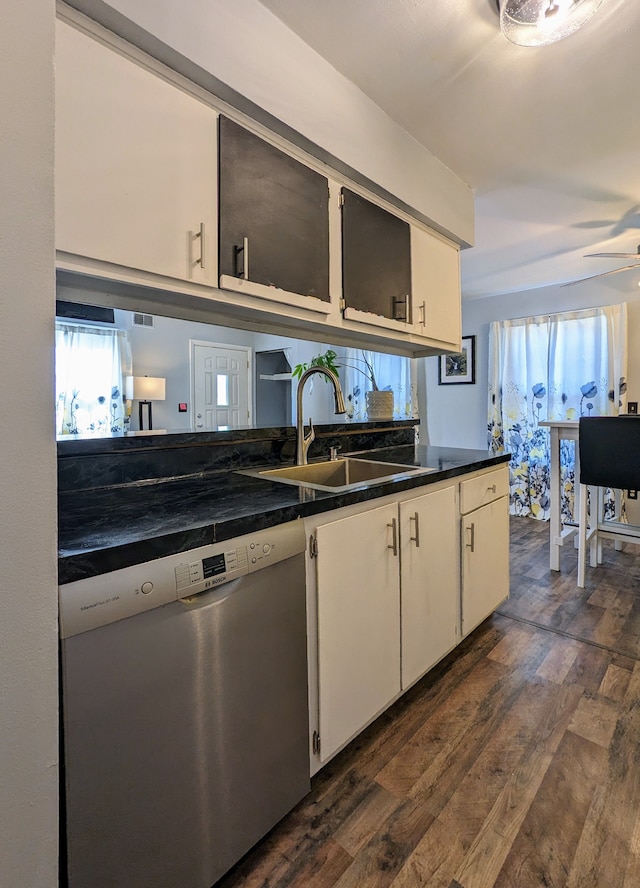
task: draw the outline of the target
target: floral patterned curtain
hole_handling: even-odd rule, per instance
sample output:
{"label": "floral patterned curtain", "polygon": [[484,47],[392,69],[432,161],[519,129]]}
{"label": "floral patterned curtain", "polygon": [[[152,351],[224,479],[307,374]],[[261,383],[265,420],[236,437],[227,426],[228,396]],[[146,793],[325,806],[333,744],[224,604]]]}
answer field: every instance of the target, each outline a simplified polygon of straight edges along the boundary
{"label": "floral patterned curtain", "polygon": [[87,434],[102,435],[124,432],[128,427],[129,418],[127,414],[123,381],[125,376],[131,375],[131,352],[126,332],[111,328],[56,321],[56,432],[58,436]]}
{"label": "floral patterned curtain", "polygon": [[[490,329],[489,370],[489,448],[494,452],[510,452],[510,513],[548,519],[550,507],[549,490],[550,484],[549,441],[548,429],[539,426],[540,420],[575,420],[584,415],[616,415],[626,401],[627,343],[627,312],[624,304],[561,314],[491,323]],[[575,474],[575,454],[573,441],[561,444],[562,507],[563,519],[572,520]]]}

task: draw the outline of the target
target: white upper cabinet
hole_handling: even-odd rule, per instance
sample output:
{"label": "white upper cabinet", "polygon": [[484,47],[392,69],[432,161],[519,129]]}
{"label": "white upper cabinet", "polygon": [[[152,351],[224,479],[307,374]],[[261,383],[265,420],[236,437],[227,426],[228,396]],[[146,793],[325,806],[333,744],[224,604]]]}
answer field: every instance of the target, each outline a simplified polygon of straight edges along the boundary
{"label": "white upper cabinet", "polygon": [[200,284],[217,284],[217,114],[211,107],[127,57],[65,23],[57,21],[56,54],[56,244],[59,266],[83,269],[86,259]]}
{"label": "white upper cabinet", "polygon": [[413,332],[417,335],[456,349],[461,348],[461,316],[460,263],[458,246],[428,231],[412,225],[411,234],[413,321]]}
{"label": "white upper cabinet", "polygon": [[345,187],[341,194],[342,214],[342,260],[343,312],[345,321],[359,323],[387,331],[390,336],[404,336],[407,342],[418,342],[426,348],[459,350],[461,343],[461,304],[459,248],[433,232],[423,229]]}
{"label": "white upper cabinet", "polygon": [[422,227],[412,217],[352,183],[316,159],[238,113],[231,118],[218,100],[101,28],[57,21],[56,72],[56,247],[58,268],[155,289],[164,306],[173,292],[207,298],[206,310],[252,324],[257,329],[416,357],[459,350],[461,334],[459,251],[457,245]]}

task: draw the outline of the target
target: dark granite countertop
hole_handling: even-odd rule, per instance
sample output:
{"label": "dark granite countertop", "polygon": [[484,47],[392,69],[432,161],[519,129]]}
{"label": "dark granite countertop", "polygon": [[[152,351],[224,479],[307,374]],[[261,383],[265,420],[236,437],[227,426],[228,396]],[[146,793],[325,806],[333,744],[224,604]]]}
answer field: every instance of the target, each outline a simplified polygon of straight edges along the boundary
{"label": "dark granite countertop", "polygon": [[462,474],[500,464],[509,460],[509,454],[494,455],[486,451],[423,446],[403,445],[357,454],[363,457],[374,456],[377,460],[436,468],[434,472],[344,493],[324,492],[277,483],[231,471],[210,472],[188,477],[130,483],[89,490],[62,492],[59,499],[59,583],[64,584],[259,530],[291,520],[333,510],[341,507],[424,486]]}

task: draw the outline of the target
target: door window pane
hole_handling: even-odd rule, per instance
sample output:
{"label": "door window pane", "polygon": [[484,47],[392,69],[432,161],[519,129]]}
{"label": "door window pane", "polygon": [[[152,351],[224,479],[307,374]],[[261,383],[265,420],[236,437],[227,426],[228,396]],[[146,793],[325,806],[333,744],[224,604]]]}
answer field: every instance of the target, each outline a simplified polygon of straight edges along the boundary
{"label": "door window pane", "polygon": [[229,376],[224,374],[217,374],[217,406],[222,407],[229,406]]}

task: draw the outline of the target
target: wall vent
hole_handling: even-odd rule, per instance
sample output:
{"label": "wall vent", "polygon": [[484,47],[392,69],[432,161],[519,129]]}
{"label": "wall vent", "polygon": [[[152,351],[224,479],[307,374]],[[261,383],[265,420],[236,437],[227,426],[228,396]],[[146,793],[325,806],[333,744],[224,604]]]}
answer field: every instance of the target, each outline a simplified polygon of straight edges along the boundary
{"label": "wall vent", "polygon": [[152,315],[145,314],[137,312],[134,312],[133,317],[133,324],[139,326],[150,327],[154,327],[154,319]]}

